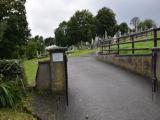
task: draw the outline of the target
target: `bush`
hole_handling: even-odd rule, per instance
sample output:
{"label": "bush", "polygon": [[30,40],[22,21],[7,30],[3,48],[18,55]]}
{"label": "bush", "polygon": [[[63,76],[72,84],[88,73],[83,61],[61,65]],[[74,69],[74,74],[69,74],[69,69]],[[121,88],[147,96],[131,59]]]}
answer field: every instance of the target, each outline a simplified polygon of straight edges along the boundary
{"label": "bush", "polygon": [[23,98],[25,94],[25,91],[24,86],[25,88],[24,79],[24,71],[22,66],[18,60],[0,60],[0,106],[3,107],[12,107],[17,104],[16,103],[20,102],[22,98]]}
{"label": "bush", "polygon": [[34,41],[32,41],[30,40],[27,45],[26,50],[26,57],[29,59],[31,59],[35,57],[37,52],[37,43]]}

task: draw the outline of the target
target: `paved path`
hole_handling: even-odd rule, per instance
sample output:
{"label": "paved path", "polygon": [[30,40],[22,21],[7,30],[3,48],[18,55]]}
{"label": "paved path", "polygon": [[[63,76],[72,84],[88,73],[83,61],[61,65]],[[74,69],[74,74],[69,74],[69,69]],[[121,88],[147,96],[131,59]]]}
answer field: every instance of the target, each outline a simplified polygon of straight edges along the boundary
{"label": "paved path", "polygon": [[69,71],[69,96],[70,100],[69,107],[63,111],[62,118],[64,120],[84,120],[88,118],[88,120],[160,120],[160,100],[158,96],[154,101],[152,101],[151,92],[151,84],[144,78],[139,76],[120,68],[101,62],[96,60],[92,57],[82,56],[84,57],[78,57],[70,58],[68,67]]}

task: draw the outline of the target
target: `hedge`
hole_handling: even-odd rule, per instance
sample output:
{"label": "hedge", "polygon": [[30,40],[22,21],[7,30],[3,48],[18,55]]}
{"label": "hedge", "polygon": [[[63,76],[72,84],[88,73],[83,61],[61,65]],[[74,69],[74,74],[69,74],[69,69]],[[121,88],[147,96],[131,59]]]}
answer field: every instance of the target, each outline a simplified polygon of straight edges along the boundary
{"label": "hedge", "polygon": [[20,61],[18,60],[0,60],[0,107],[11,107],[15,106],[18,102],[20,102],[25,95],[25,77],[23,67]]}

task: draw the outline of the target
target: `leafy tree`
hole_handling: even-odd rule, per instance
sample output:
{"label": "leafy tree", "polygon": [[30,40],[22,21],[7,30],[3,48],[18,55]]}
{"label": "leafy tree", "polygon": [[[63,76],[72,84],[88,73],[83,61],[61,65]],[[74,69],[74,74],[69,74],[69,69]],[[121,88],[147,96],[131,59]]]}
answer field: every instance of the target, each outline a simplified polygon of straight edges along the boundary
{"label": "leafy tree", "polygon": [[35,57],[37,52],[40,53],[38,54],[44,53],[45,49],[45,43],[42,36],[37,35],[37,36],[34,37],[28,40],[26,50],[26,54],[27,58],[30,58],[28,59],[33,58]]}
{"label": "leafy tree", "polygon": [[145,25],[143,21],[141,21],[138,26],[138,30],[143,30],[144,32],[145,28]]}
{"label": "leafy tree", "polygon": [[144,30],[156,27],[156,22],[155,24],[154,20],[150,19],[145,19],[145,20],[140,22],[138,26],[138,29],[143,30]]}
{"label": "leafy tree", "polygon": [[16,58],[21,57],[21,54],[24,53],[24,49],[23,49],[26,44],[28,36],[30,35],[30,31],[28,28],[28,24],[26,20],[26,15],[25,4],[26,0],[1,0],[0,5],[0,43],[0,58]]}
{"label": "leafy tree", "polygon": [[64,21],[63,22],[59,24],[59,26],[55,31],[55,35],[56,45],[63,46],[67,46],[76,45],[82,41],[85,42],[91,42],[91,39],[95,37],[95,20],[92,14],[87,10],[83,10],[81,11],[77,11],[71,18],[68,22]]}
{"label": "leafy tree", "polygon": [[55,43],[55,39],[53,37],[49,37],[45,39],[44,42],[45,46],[48,46],[56,44]]}
{"label": "leafy tree", "polygon": [[130,24],[133,25],[135,30],[137,31],[138,26],[140,22],[140,18],[139,17],[135,17],[131,19]]}
{"label": "leafy tree", "polygon": [[104,7],[103,8],[99,10],[97,15],[96,16],[96,31],[97,35],[103,37],[105,35],[105,31],[107,32],[108,36],[114,36],[115,32],[116,32],[115,29],[116,23],[117,23],[115,18],[115,14],[110,8]]}
{"label": "leafy tree", "polygon": [[66,40],[68,40],[67,29],[67,23],[68,22],[64,21],[63,22],[59,24],[59,26],[55,31],[55,37],[56,45],[64,47],[70,45],[70,43]]}
{"label": "leafy tree", "polygon": [[155,27],[156,26],[156,22],[155,24],[154,20],[150,19],[145,19],[143,23],[145,27],[145,29],[149,29]]}
{"label": "leafy tree", "polygon": [[83,10],[81,11],[77,11],[71,18],[68,23],[68,35],[71,37],[69,38],[74,40],[73,43],[76,44],[77,44],[82,41],[85,42],[91,42],[91,39],[95,37],[95,20],[92,14],[92,13],[87,10]]}
{"label": "leafy tree", "polygon": [[113,29],[113,30],[115,34],[119,32],[119,26],[120,25],[116,24]]}
{"label": "leafy tree", "polygon": [[29,59],[31,59],[35,57],[37,52],[37,43],[34,38],[30,39],[29,39],[27,43],[26,52],[26,57]]}
{"label": "leafy tree", "polygon": [[121,23],[119,26],[119,30],[121,33],[121,34],[125,35],[124,34],[128,32],[129,28],[127,24],[128,23]]}
{"label": "leafy tree", "polygon": [[40,52],[44,52],[45,46],[45,44],[42,36],[37,36],[39,35],[36,36],[33,38],[37,45],[37,50],[40,54]]}

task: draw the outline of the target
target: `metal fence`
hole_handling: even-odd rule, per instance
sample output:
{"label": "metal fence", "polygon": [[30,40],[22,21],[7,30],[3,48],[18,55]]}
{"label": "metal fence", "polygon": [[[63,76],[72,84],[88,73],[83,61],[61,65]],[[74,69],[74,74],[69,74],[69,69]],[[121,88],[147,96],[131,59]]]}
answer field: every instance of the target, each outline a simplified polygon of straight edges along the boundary
{"label": "metal fence", "polygon": [[152,55],[152,49],[155,48],[160,47],[160,28],[154,28],[156,29],[152,29],[145,31],[137,33],[134,33],[129,35],[123,36],[116,38],[109,39],[107,40],[103,40],[100,45],[102,54],[109,54],[126,55]]}

